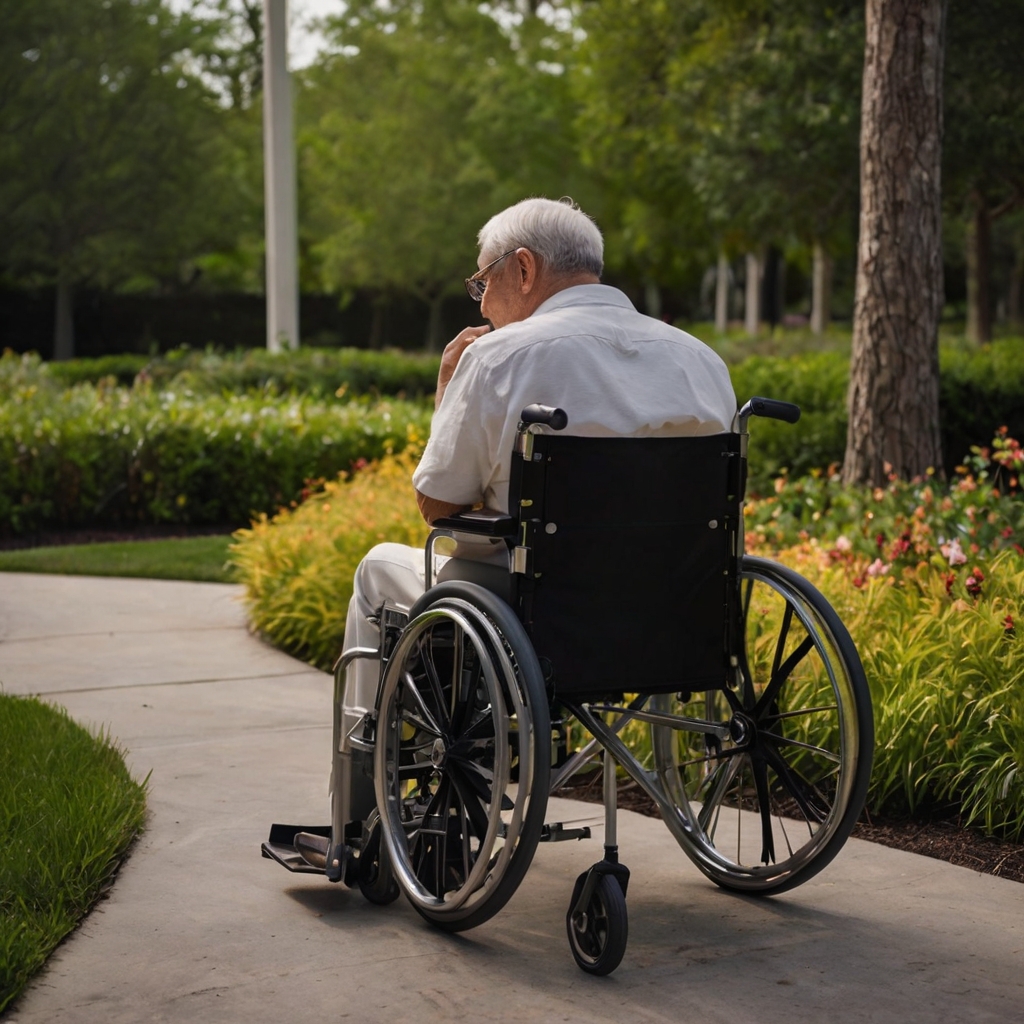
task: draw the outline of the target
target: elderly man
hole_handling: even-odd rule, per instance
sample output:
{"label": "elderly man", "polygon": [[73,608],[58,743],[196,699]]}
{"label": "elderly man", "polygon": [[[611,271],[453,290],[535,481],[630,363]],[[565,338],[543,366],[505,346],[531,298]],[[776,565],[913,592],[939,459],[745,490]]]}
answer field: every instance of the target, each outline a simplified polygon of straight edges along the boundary
{"label": "elderly man", "polygon": [[[712,350],[686,333],[637,312],[622,291],[600,284],[604,245],[598,228],[588,216],[566,200],[527,199],[493,217],[479,232],[479,269],[465,284],[492,326],[466,328],[445,348],[439,374],[431,436],[413,479],[421,512],[428,523],[478,504],[507,512],[511,456],[520,410],[537,402],[567,410],[570,434],[589,436],[670,436],[720,433],[729,429],[737,406],[726,366]],[[423,551],[396,544],[381,544],[370,551],[357,570],[346,625],[345,646],[377,647],[377,627],[370,619],[385,600],[408,609],[424,591]],[[462,544],[439,578],[471,578],[488,585],[488,573],[507,573],[504,543]],[[348,715],[372,709],[377,683],[378,664],[364,661],[353,664],[346,699]]]}

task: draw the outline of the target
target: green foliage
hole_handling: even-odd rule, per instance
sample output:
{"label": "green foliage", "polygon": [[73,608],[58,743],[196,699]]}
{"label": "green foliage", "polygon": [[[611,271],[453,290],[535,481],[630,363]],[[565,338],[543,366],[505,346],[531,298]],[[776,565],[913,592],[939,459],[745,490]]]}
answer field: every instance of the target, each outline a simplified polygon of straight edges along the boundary
{"label": "green foliage", "polygon": [[[841,461],[845,450],[847,422],[845,400],[849,374],[849,359],[840,352],[822,352],[790,357],[756,356],[729,368],[739,403],[755,396],[765,396],[795,403],[801,408],[801,420],[795,425],[761,419],[753,420],[750,429],[749,463],[751,472],[748,488],[754,494],[770,488],[770,481],[785,469],[796,476]],[[984,437],[992,431],[986,426]]]}
{"label": "green foliage", "polygon": [[[756,356],[729,367],[739,401],[758,395],[795,402],[802,410],[801,420],[795,425],[757,419],[751,427],[750,457],[751,475],[749,489],[752,493],[768,493],[772,478],[786,468],[793,476],[843,463],[847,426],[846,397],[849,375],[849,358],[839,350],[786,357]],[[974,446],[985,444],[1000,426],[1007,426],[1012,436],[1024,437],[1024,338],[1007,338],[973,349],[944,346],[940,351],[940,419],[946,472],[951,472]]]}
{"label": "green foliage", "polygon": [[438,356],[396,351],[370,351],[350,348],[324,349],[304,347],[294,351],[273,353],[263,349],[239,349],[229,353],[183,348],[154,357],[126,354],[44,363],[34,354],[17,356],[7,351],[0,359],[0,400],[24,386],[59,388],[86,382],[97,384],[109,377],[127,387],[139,377],[155,389],[217,394],[257,391],[272,394],[295,392],[324,397],[346,395],[382,394],[424,396],[434,392],[439,364]]}
{"label": "green foliage", "polygon": [[[996,440],[1003,445],[995,454],[1008,456],[1006,469],[978,454],[973,458],[979,477],[967,473],[948,486],[934,477],[907,482],[893,476],[885,488],[844,487],[838,475],[816,472],[802,478],[778,477],[769,496],[749,502],[746,511],[747,542],[785,548],[811,536],[820,544],[829,546],[834,560],[853,565],[877,559],[877,573],[886,574],[892,566],[912,567],[923,561],[940,568],[953,564],[1024,545],[1024,503],[1019,497],[1020,452],[1016,441],[999,436]],[[1017,495],[995,488],[996,468],[1014,483]]]}
{"label": "green foliage", "polygon": [[410,478],[418,455],[411,449],[368,466],[349,479],[328,482],[294,510],[284,510],[272,519],[261,517],[247,530],[238,530],[231,558],[245,588],[250,620],[255,628],[277,646],[328,670],[341,652],[347,606],[352,590],[352,577],[361,558],[377,543],[389,541],[420,546],[428,531],[417,509]]}
{"label": "green foliage", "polygon": [[105,736],[93,736],[70,719],[65,711],[39,701],[0,694],[0,1013],[15,998],[53,949],[96,901],[144,823],[146,783],[134,782],[126,768],[120,750]]}
{"label": "green foliage", "polygon": [[382,305],[395,290],[411,293],[432,307],[426,343],[438,346],[440,303],[475,268],[475,234],[492,213],[527,194],[564,194],[580,177],[573,148],[570,98],[562,75],[551,68],[567,48],[565,35],[531,15],[503,23],[470,0],[401,0],[385,5],[359,0],[347,4],[344,14],[330,22],[336,51],[303,74],[299,102],[302,230],[320,280],[329,287],[376,289]]}
{"label": "green foliage", "polygon": [[332,477],[358,463],[404,447],[409,439],[426,434],[430,414],[425,402],[355,399],[344,402],[304,396],[236,395],[198,395],[189,391],[155,391],[145,385],[130,389],[83,383],[61,393],[31,385],[16,388],[0,405],[0,531],[19,533],[45,528],[136,523],[237,524],[296,499],[308,479]]}
{"label": "green foliage", "polygon": [[182,260],[227,243],[241,226],[238,181],[233,172],[226,118],[197,74],[190,54],[202,47],[207,28],[186,14],[176,15],[158,0],[86,0],[71,4],[50,0],[0,0],[0,185],[0,267],[23,281],[58,281],[64,290],[88,278],[111,287],[141,276],[177,280]]}
{"label": "green foliage", "polygon": [[224,535],[182,538],[37,547],[0,552],[0,572],[34,572],[79,575],[131,577],[219,582],[232,582],[234,578],[227,563],[230,538]]}

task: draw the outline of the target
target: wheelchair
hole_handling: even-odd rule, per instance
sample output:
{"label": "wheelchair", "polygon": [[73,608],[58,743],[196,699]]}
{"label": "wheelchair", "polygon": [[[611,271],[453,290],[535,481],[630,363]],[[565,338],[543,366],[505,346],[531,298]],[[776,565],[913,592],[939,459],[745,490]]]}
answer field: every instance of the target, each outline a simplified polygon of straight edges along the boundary
{"label": "wheelchair", "polygon": [[[441,929],[461,932],[496,915],[521,884],[540,843],[590,837],[590,829],[545,822],[547,799],[576,773],[603,763],[604,856],[576,880],[565,920],[570,949],[580,969],[599,976],[614,971],[626,950],[628,870],[618,857],[615,777],[620,770],[653,800],[670,832],[699,871],[722,888],[751,895],[780,894],[808,880],[831,862],[849,836],[865,802],[872,760],[873,722],[869,691],[856,649],[835,611],[809,582],[786,566],[744,554],[743,515],[749,418],[759,416],[797,422],[801,410],[789,403],[754,397],[739,410],[729,433],[695,437],[601,438],[568,436],[566,412],[541,405],[523,409],[512,464],[509,515],[473,510],[435,522],[425,550],[427,590],[408,612],[385,605],[379,612],[380,647],[346,649],[335,668],[331,825],[320,827],[274,825],[262,852],[292,870],[317,872],[360,889],[371,902],[384,904],[404,894],[419,914]],[[434,584],[434,545],[439,537],[489,537],[508,551],[507,593],[456,579]],[[347,668],[361,658],[380,661],[374,710],[356,716],[346,702]]]}

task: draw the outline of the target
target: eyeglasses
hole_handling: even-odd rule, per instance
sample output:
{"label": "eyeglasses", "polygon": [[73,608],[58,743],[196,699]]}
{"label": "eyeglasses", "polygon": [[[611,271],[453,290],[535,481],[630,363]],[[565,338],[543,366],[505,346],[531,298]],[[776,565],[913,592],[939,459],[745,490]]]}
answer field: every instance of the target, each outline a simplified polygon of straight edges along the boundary
{"label": "eyeglasses", "polygon": [[481,269],[475,274],[465,280],[466,289],[471,299],[477,302],[481,302],[487,286],[487,279],[481,276],[485,274],[499,262],[517,251],[515,248],[504,253]]}

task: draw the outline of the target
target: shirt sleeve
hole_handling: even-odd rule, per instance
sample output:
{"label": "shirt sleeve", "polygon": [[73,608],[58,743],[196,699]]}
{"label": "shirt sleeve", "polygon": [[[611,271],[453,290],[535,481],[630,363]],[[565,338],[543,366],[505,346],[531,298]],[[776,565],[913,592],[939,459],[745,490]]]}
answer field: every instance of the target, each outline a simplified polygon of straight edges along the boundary
{"label": "shirt sleeve", "polygon": [[421,460],[412,478],[416,490],[433,499],[461,505],[469,505],[481,501],[487,484],[493,474],[491,443],[494,431],[491,421],[495,414],[495,401],[486,402],[489,392],[486,382],[487,370],[469,347],[463,354],[432,421],[430,436]]}

